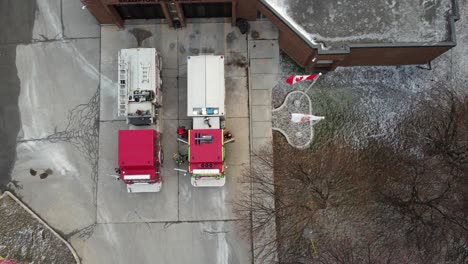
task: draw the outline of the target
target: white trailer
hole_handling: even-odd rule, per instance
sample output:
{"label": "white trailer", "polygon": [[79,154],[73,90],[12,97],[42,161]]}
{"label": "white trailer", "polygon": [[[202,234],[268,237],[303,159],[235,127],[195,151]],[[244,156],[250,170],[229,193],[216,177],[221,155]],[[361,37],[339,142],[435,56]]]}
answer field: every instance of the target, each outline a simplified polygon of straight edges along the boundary
{"label": "white trailer", "polygon": [[161,92],[162,81],[160,75],[161,64],[159,56],[155,48],[135,48],[133,49],[124,49],[120,50],[118,58],[118,116],[126,118],[128,124],[135,125],[148,125],[156,123],[159,115],[160,108],[162,105],[162,90]]}

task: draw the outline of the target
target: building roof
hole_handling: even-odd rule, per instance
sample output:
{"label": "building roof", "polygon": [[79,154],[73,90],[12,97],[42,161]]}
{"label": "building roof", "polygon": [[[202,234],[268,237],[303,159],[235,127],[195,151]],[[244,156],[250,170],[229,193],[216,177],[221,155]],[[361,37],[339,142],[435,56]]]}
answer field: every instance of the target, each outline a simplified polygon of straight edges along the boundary
{"label": "building roof", "polygon": [[310,44],[319,46],[322,50],[344,50],[347,46],[369,44],[383,44],[416,43],[424,44],[451,41],[451,24],[452,0],[425,0],[421,1],[413,0],[331,0],[324,1],[316,0],[261,0],[261,2]]}

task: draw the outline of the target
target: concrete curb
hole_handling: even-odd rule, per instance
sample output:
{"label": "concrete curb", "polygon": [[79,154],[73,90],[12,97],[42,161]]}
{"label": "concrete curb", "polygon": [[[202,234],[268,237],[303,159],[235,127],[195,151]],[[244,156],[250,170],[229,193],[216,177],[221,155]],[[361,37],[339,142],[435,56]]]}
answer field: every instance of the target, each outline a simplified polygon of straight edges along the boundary
{"label": "concrete curb", "polygon": [[51,227],[35,213],[26,205],[10,192],[9,191],[5,191],[0,197],[0,199],[2,199],[6,196],[7,196],[12,199],[18,204],[32,216],[48,229],[50,231],[66,245],[72,254],[75,259],[77,264],[81,264],[81,262],[76,252],[69,242],[67,241],[63,238]]}

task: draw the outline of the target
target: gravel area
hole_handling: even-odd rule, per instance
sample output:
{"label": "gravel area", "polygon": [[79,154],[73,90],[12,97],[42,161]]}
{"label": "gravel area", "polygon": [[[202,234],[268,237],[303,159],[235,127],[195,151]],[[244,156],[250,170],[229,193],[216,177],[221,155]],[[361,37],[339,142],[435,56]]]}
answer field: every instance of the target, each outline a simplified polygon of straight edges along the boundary
{"label": "gravel area", "polygon": [[312,114],[311,100],[308,95],[300,91],[295,91],[288,94],[283,104],[279,108],[272,110],[272,116],[273,130],[276,130],[283,134],[291,145],[297,148],[306,148],[311,143],[313,136],[313,122],[296,123],[291,121],[291,116],[293,113]]}
{"label": "gravel area", "polygon": [[58,237],[39,221],[35,218],[20,205],[9,196],[4,194],[0,199],[0,254],[3,258],[13,260],[22,263],[77,263],[69,248]]}

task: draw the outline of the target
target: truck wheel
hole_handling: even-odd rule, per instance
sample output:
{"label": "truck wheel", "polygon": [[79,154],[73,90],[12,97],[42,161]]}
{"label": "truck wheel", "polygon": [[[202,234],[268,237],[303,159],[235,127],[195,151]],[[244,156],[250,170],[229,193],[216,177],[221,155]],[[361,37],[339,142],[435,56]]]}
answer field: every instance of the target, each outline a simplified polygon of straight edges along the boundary
{"label": "truck wheel", "polygon": [[160,160],[161,166],[163,164],[164,160],[164,154],[162,148],[160,151]]}

